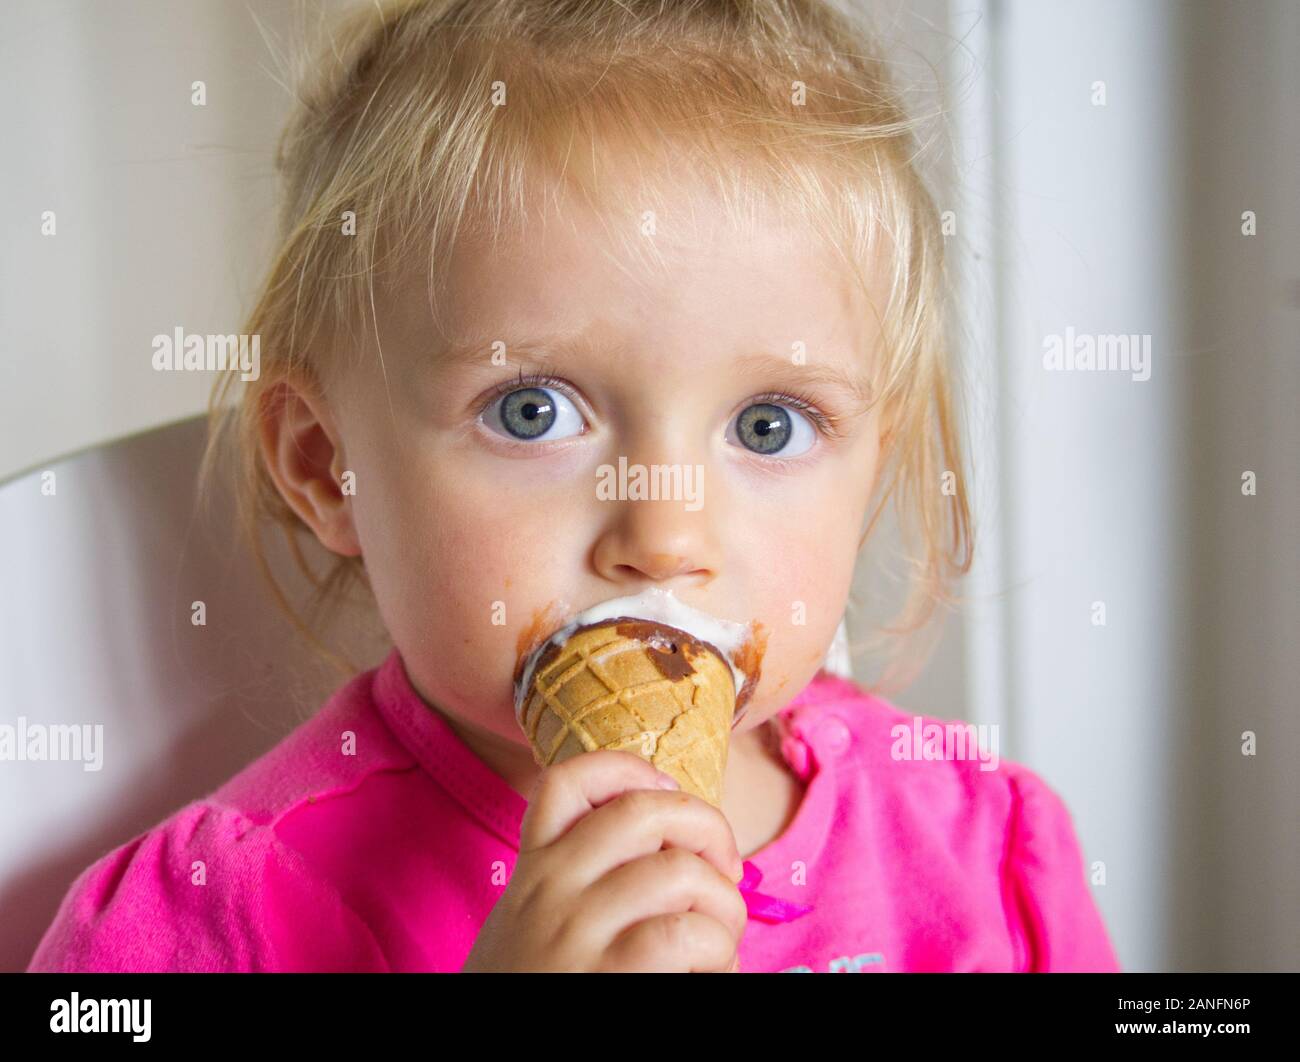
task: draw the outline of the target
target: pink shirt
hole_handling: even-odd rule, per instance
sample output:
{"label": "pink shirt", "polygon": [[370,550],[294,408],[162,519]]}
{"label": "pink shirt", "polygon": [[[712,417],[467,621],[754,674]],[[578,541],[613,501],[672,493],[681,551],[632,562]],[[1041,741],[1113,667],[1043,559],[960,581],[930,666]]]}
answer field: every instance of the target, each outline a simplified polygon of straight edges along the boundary
{"label": "pink shirt", "polygon": [[[477,757],[415,693],[395,650],[382,666],[348,682],[314,716],[226,784],[100,858],[74,881],[28,967],[32,971],[458,971],[514,868],[525,801]],[[794,819],[783,833],[749,859],[742,888],[751,916],[739,949],[743,972],[1014,971],[1119,971],[1117,961],[1089,889],[1069,812],[1055,793],[1030,770],[1010,762],[986,772],[975,759],[909,761],[892,758],[892,727],[913,718],[845,680],[820,673],[780,714],[783,757],[808,786]]]}

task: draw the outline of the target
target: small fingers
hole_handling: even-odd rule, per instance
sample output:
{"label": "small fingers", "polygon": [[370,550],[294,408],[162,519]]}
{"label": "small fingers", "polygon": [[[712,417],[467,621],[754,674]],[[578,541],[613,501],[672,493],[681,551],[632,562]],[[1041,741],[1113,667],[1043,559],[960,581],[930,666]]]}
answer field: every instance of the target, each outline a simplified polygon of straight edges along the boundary
{"label": "small fingers", "polygon": [[618,750],[598,750],[579,755],[545,769],[539,777],[521,825],[520,838],[520,853],[552,844],[592,811],[630,790],[639,789],[657,789],[662,774],[647,761],[632,753]]}
{"label": "small fingers", "polygon": [[580,875],[586,885],[599,879],[623,863],[652,854],[665,847],[685,849],[710,863],[722,876],[735,885],[741,880],[742,862],[730,824],[719,809],[696,796],[682,792],[638,789],[626,792],[575,824],[554,847],[565,863],[581,868]]}
{"label": "small fingers", "polygon": [[715,867],[683,848],[667,848],[617,867],[585,890],[579,901],[596,937],[611,940],[630,925],[665,913],[693,911],[707,915],[727,928],[735,942],[739,942],[747,926],[748,912],[745,902],[735,885],[718,873]]}
{"label": "small fingers", "polygon": [[620,934],[607,950],[602,970],[609,972],[728,972],[736,958],[736,943],[727,927],[705,914],[689,911],[660,915],[635,924]]}

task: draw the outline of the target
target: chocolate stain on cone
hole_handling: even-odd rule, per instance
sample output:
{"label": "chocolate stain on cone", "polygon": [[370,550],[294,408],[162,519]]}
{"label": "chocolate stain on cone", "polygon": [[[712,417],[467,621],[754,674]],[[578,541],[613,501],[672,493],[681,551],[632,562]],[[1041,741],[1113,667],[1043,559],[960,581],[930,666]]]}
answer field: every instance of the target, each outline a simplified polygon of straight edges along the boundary
{"label": "chocolate stain on cone", "polygon": [[[617,634],[641,642],[649,651],[650,660],[664,677],[674,681],[688,676],[696,670],[691,662],[703,652],[711,652],[726,664],[727,659],[716,646],[696,638],[688,632],[659,622],[633,617],[617,617],[584,625],[575,629],[569,637],[590,629],[614,626]],[[761,667],[768,639],[767,631],[760,622],[754,621],[750,625],[750,634],[731,661],[746,675],[741,689],[736,692],[732,725],[733,729],[747,713],[748,703],[761,677]],[[545,616],[535,612],[533,621],[520,638],[520,646],[531,643],[531,648],[519,655],[514,674],[515,682],[520,681],[527,656],[540,641],[536,634]],[[539,656],[532,674],[538,677],[562,650],[562,644],[550,643]]]}

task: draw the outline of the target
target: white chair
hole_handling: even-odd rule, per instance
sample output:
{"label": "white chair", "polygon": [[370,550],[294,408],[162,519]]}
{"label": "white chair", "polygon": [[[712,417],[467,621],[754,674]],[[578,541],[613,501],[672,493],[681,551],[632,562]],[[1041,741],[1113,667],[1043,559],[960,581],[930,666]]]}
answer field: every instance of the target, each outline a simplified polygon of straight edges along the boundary
{"label": "white chair", "polygon": [[[312,713],[343,677],[316,657],[276,606],[236,528],[231,500],[223,489],[207,507],[195,505],[196,472],[207,434],[202,417],[180,422],[62,460],[0,485],[0,553],[6,570],[0,592],[0,723],[102,727],[102,764],[94,771],[88,746],[77,761],[0,759],[0,970],[23,970],[74,877],[94,860],[225,782]],[[345,639],[352,659],[366,668],[381,660],[386,647],[373,615],[353,608],[331,624],[331,637]],[[268,559],[287,587],[303,593],[309,588],[276,535],[268,537]],[[204,602],[206,625],[191,622],[195,601]],[[323,549],[309,542],[307,556],[322,560]],[[54,494],[42,493],[52,471]]]}

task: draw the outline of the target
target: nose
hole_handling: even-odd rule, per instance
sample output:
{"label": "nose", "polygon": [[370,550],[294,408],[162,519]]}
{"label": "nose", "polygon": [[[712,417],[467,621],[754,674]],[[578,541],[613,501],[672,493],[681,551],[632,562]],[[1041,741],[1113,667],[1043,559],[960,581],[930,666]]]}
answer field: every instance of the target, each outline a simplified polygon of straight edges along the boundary
{"label": "nose", "polygon": [[706,506],[697,511],[688,511],[681,501],[636,499],[605,502],[611,509],[610,517],[598,536],[593,553],[593,564],[599,575],[613,583],[623,585],[650,582],[660,583],[679,578],[690,586],[705,586],[719,574],[719,547]]}

